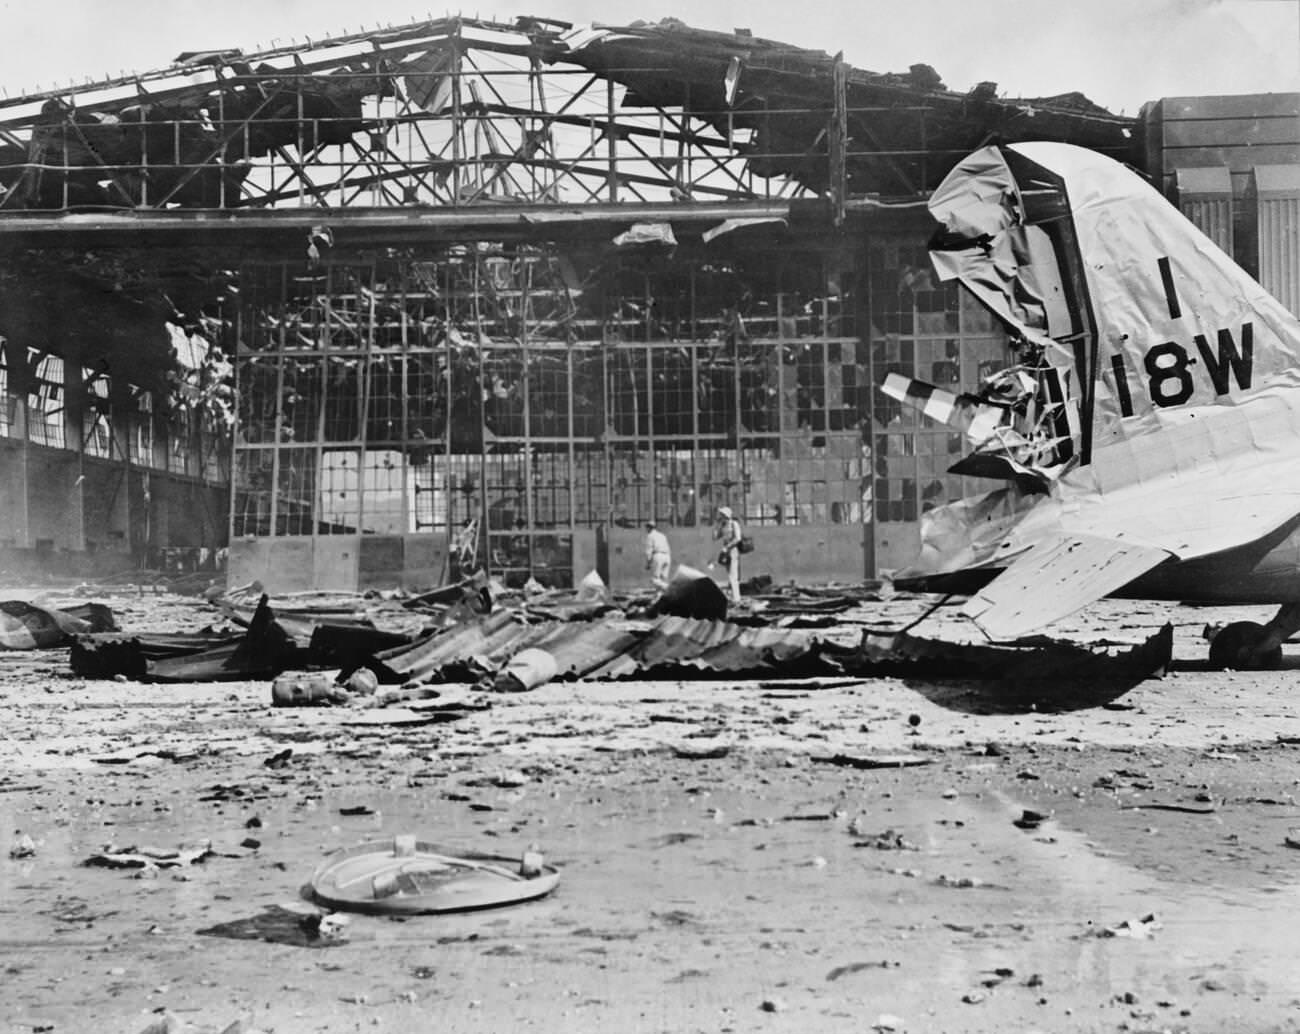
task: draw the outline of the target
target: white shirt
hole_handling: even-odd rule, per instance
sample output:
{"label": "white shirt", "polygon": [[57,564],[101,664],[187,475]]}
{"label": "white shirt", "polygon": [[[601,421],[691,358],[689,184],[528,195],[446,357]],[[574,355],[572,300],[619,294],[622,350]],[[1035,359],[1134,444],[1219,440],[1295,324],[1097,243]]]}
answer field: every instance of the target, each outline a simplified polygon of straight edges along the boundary
{"label": "white shirt", "polygon": [[670,555],[670,547],[666,536],[656,528],[648,531],[645,537],[645,551],[647,560],[651,559],[655,554]]}

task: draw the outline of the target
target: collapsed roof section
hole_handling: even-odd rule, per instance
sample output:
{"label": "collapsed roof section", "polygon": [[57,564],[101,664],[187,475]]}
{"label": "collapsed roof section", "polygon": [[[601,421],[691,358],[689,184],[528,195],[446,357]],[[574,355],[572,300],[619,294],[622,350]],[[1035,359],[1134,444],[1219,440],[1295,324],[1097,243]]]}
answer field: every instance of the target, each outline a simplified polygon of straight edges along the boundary
{"label": "collapsed roof section", "polygon": [[898,76],[853,69],[834,56],[756,37],[695,30],[675,20],[621,27],[580,27],[544,18],[519,18],[512,24],[449,18],[245,55],[238,51],[187,52],[167,69],[61,91],[31,94],[0,104],[0,212],[103,209],[367,208],[569,203],[741,201],[777,197],[914,197],[933,188],[960,157],[989,140],[1059,139],[1128,158],[1133,120],[1112,115],[1075,94],[1029,100],[1005,100],[989,82],[966,94],[946,90],[935,71],[921,64]]}
{"label": "collapsed roof section", "polygon": [[843,80],[846,135],[845,169],[846,192],[851,195],[911,196],[933,189],[957,160],[992,137],[1005,142],[1042,138],[1071,142],[1127,158],[1133,119],[1115,116],[1077,92],[1035,99],[999,99],[994,83],[982,83],[968,93],[950,92],[932,67],[914,63],[907,73],[880,74],[843,65],[840,57],[739,33],[732,35],[693,29],[672,18],[656,24],[569,32],[561,39],[569,48],[565,58],[627,88],[622,105],[678,108],[724,135],[735,137],[737,129],[753,134],[748,142],[735,145],[759,176],[788,177],[821,194],[829,190],[838,74]]}

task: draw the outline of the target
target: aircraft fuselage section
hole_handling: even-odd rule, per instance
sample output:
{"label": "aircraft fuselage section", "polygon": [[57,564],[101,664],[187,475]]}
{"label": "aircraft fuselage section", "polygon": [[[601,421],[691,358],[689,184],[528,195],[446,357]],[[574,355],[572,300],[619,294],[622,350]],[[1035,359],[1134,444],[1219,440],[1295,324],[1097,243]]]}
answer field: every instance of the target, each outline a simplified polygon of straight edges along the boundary
{"label": "aircraft fuselage section", "polygon": [[1294,520],[1273,535],[1234,550],[1192,560],[1163,564],[1132,582],[1114,595],[1120,598],[1139,598],[1251,604],[1278,604],[1300,602],[1300,530]]}

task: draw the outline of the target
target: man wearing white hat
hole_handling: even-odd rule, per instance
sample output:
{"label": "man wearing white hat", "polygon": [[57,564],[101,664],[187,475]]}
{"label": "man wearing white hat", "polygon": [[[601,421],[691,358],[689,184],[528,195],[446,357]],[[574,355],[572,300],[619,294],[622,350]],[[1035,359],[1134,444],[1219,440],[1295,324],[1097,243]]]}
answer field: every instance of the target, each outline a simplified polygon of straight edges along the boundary
{"label": "man wearing white hat", "polygon": [[733,604],[741,603],[739,546],[742,538],[741,524],[734,518],[732,510],[726,506],[721,506],[716,510],[717,524],[713,537],[721,539],[721,550],[718,560],[728,569],[730,598]]}

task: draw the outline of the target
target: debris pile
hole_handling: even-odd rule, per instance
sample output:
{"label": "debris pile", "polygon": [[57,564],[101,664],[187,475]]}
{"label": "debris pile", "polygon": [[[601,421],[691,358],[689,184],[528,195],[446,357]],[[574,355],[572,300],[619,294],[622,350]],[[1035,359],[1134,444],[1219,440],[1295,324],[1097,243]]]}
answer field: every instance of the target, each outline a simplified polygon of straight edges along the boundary
{"label": "debris pile", "polygon": [[[0,613],[15,623],[7,642],[43,647],[70,645],[71,672],[81,677],[156,682],[271,681],[271,702],[278,706],[394,705],[439,695],[428,687],[456,682],[496,692],[527,692],[553,681],[603,681],[632,679],[890,677],[928,682],[947,680],[995,682],[1000,698],[1045,706],[1070,698],[1074,706],[1108,702],[1149,676],[1162,674],[1172,658],[1172,627],[1166,626],[1145,642],[1117,651],[1036,637],[1007,644],[968,644],[925,638],[902,631],[862,630],[856,642],[847,639],[857,624],[845,613],[875,593],[874,588],[817,592],[797,588],[753,598],[735,615],[713,579],[683,565],[662,595],[614,599],[594,573],[576,589],[508,592],[481,574],[418,596],[302,594],[274,600],[256,582],[210,601],[226,622],[189,632],[122,633],[109,607],[93,602],[62,610],[16,602],[0,603]],[[812,629],[832,627],[824,637]]]}

